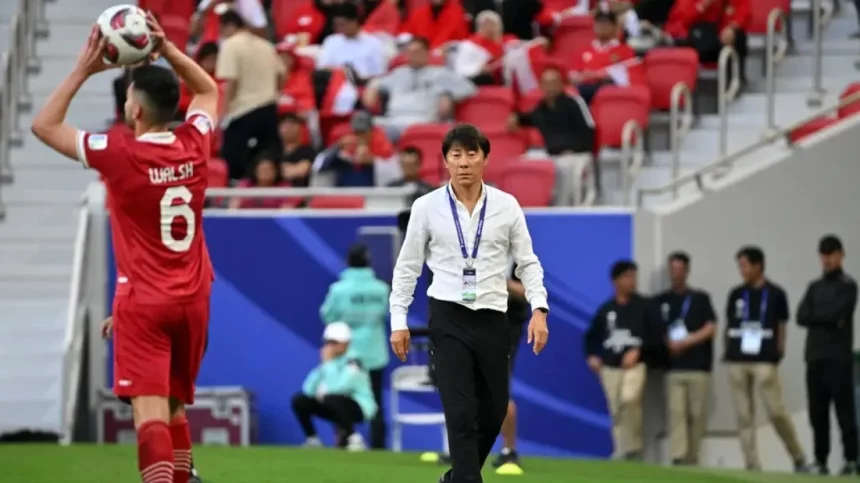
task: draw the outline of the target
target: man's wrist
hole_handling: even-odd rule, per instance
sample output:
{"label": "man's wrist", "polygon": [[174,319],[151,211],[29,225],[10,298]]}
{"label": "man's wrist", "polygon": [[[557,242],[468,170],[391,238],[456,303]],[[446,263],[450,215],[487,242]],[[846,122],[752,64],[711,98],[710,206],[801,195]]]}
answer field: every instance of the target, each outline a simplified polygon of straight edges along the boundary
{"label": "man's wrist", "polygon": [[400,330],[408,330],[407,318],[406,314],[400,313],[392,312],[390,318],[390,324],[392,332]]}

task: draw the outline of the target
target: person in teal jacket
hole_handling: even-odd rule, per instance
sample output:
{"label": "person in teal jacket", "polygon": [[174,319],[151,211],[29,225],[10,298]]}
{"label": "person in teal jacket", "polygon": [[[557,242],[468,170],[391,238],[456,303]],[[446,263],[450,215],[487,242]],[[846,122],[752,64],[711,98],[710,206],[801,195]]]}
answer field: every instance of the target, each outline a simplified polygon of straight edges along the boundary
{"label": "person in teal jacket", "polygon": [[386,283],[376,278],[374,271],[370,266],[370,258],[366,246],[358,244],[352,247],[347,256],[348,268],[341,273],[340,279],[330,286],[327,296],[320,309],[321,318],[327,325],[341,320],[350,326],[352,337],[348,356],[357,359],[369,374],[375,399],[379,410],[370,427],[370,436],[371,448],[383,450],[386,446],[386,429],[382,410],[383,374],[389,360],[389,347],[386,330],[390,289]]}
{"label": "person in teal jacket", "polygon": [[297,393],[292,400],[292,409],[306,437],[305,446],[322,446],[312,420],[313,415],[331,422],[338,428],[338,445],[352,451],[360,451],[366,448],[361,434],[355,431],[354,425],[370,420],[377,414],[378,407],[373,394],[369,377],[359,362],[348,355],[351,333],[349,326],[343,322],[333,322],[326,327],[323,336],[324,344],[321,350],[321,364],[314,368],[305,379],[301,392]]}

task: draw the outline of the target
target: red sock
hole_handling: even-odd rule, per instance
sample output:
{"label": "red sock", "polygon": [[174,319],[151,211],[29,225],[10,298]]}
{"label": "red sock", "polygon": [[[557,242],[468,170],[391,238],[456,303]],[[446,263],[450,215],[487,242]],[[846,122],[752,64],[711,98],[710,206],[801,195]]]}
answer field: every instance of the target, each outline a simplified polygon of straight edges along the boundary
{"label": "red sock", "polygon": [[174,464],[173,483],[188,483],[191,470],[191,460],[192,462],[191,449],[192,445],[188,421],[184,416],[177,416],[171,421],[170,428],[170,434],[173,446],[173,460]]}
{"label": "red sock", "polygon": [[167,424],[161,421],[147,421],[141,425],[137,432],[138,442],[138,463],[143,483],[172,483],[173,471],[173,452],[170,431]]}

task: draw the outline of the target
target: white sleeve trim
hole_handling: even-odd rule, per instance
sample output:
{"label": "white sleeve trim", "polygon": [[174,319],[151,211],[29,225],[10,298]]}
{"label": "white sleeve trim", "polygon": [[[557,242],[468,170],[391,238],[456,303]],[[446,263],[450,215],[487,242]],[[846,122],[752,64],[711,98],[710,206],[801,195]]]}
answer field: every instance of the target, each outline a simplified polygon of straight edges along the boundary
{"label": "white sleeve trim", "polygon": [[210,128],[210,132],[214,131],[215,124],[213,119],[208,113],[204,111],[199,109],[195,109],[188,112],[185,117],[186,121],[191,119],[194,116],[200,116],[204,118],[209,122]]}
{"label": "white sleeve trim", "polygon": [[76,137],[76,152],[78,160],[79,160],[84,168],[88,168],[90,167],[87,159],[85,145],[85,141],[88,134],[87,132],[82,130],[78,130]]}

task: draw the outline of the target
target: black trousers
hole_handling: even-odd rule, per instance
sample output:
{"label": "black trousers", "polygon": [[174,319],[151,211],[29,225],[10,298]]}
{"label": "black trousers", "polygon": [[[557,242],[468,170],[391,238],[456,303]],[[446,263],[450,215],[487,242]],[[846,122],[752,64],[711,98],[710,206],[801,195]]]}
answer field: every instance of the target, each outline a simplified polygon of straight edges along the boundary
{"label": "black trousers", "polygon": [[456,303],[437,300],[430,298],[431,313],[429,323],[432,361],[435,367],[435,376],[445,415],[452,467],[444,478],[448,483],[467,483],[482,482],[481,470],[499,433],[506,414],[509,395],[509,361],[511,330],[505,313],[486,309],[475,311]]}
{"label": "black trousers", "polygon": [[341,433],[341,445],[345,444],[345,437],[354,432],[354,425],[362,422],[364,418],[360,406],[352,399],[346,396],[338,395],[329,395],[319,400],[308,396],[302,393],[297,393],[292,400],[292,409],[306,437],[316,436],[317,432],[313,424],[312,417],[315,416],[333,423]]}
{"label": "black trousers", "polygon": [[[275,160],[279,159],[283,151],[278,129],[279,119],[275,103],[262,106],[231,120],[224,132],[221,153],[229,168],[229,176],[231,180],[237,180],[248,176],[251,168],[253,159],[261,152],[271,152]],[[248,146],[252,138],[256,141],[253,148]]]}
{"label": "black trousers", "polygon": [[384,368],[369,371],[373,395],[378,407],[377,414],[370,423],[370,447],[373,449],[386,449],[386,427],[383,409],[383,390]]}
{"label": "black trousers", "polygon": [[807,363],[806,381],[807,387],[809,417],[814,439],[814,454],[817,462],[826,464],[830,450],[830,404],[834,405],[841,434],[845,462],[858,462],[858,434],[855,407],[855,394],[853,370],[853,362],[849,360],[818,360]]}

